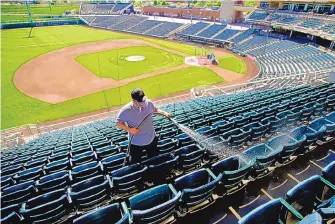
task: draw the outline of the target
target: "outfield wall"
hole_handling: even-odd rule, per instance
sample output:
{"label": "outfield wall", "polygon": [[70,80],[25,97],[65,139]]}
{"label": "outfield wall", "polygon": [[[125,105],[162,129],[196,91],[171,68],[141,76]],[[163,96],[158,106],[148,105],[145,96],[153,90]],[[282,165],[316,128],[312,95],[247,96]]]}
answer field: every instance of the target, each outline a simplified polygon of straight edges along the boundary
{"label": "outfield wall", "polygon": [[87,24],[83,21],[79,19],[77,20],[65,20],[67,21],[61,20],[49,21],[41,22],[23,23],[17,23],[5,24],[1,24],[0,27],[2,29],[10,29],[21,28],[36,27],[49,26],[68,25],[78,25],[83,24],[81,25],[85,25]]}

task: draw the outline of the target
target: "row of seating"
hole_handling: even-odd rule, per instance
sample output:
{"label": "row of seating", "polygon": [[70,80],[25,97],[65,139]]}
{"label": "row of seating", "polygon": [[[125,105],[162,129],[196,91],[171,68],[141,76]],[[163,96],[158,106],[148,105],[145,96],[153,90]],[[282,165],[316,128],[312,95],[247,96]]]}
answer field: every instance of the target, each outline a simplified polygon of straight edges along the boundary
{"label": "row of seating", "polygon": [[232,49],[233,52],[241,52],[251,54],[255,56],[261,67],[261,77],[267,77],[285,75],[300,74],[318,71],[322,71],[326,69],[331,69],[333,64],[335,63],[335,57],[332,55],[324,52],[314,47],[306,45],[298,44],[292,41],[284,40],[273,41],[272,37],[268,43],[266,37],[254,37],[256,40],[249,40],[239,45],[234,46]]}
{"label": "row of seating", "polygon": [[325,223],[330,220],[334,221],[335,215],[335,161],[334,161],[322,170],[322,176],[315,175],[299,183],[287,192],[285,200],[281,198],[274,199],[256,208],[242,218],[239,222],[239,224],[263,223],[289,223],[293,221],[300,223],[298,224],[321,223]]}
{"label": "row of seating", "polygon": [[129,3],[124,3],[118,2],[116,3],[102,3],[98,4],[82,3],[80,9],[80,14],[83,15],[101,15],[116,14],[120,14],[128,7],[132,5]]}
{"label": "row of seating", "polygon": [[273,23],[275,22],[293,25],[295,25],[303,28],[316,29],[326,32],[330,33],[334,31],[335,29],[334,24],[320,18],[309,18],[311,17],[306,18],[306,16],[302,14],[301,15],[297,14],[293,14],[276,12],[271,14],[267,13],[269,12],[258,10],[256,10],[250,14],[247,18],[247,22],[249,20],[254,20],[261,21],[265,22],[265,23],[269,21]]}
{"label": "row of seating", "polygon": [[[287,121],[290,113],[286,110],[320,99],[318,103],[322,103],[323,107],[314,107],[315,104],[308,105],[303,112],[306,119],[312,116],[321,116],[322,119],[312,122],[306,127],[302,127],[296,132],[302,133],[295,139],[302,141],[304,135],[309,136],[312,128],[313,132],[322,133],[322,136],[316,140],[320,143],[328,141],[332,132],[329,128],[334,119],[334,115],[331,114],[324,117],[322,111],[325,110],[334,111],[334,96],[334,89],[332,85],[322,85],[314,87],[307,87],[291,89],[264,91],[220,97],[214,97],[192,100],[182,103],[165,106],[166,110],[175,111],[176,119],[187,121],[189,125],[195,125],[196,121],[204,118],[200,111],[208,113],[207,118],[219,115],[221,119],[230,120],[233,125],[226,131],[219,132],[219,135],[229,132],[226,139],[232,139],[240,133],[230,132],[232,128],[241,128],[250,123],[252,123],[252,119],[263,119],[264,113],[257,114],[265,111],[252,111],[256,108],[266,107],[269,113],[275,113],[277,118]],[[140,182],[133,181],[139,183],[144,180],[149,182],[146,176],[156,179],[155,176],[162,177],[165,171],[170,171],[165,174],[175,174],[173,169],[177,167],[183,171],[198,168],[206,155],[206,151],[194,143],[194,139],[182,133],[178,137],[172,134],[171,139],[163,139],[159,147],[160,153],[169,153],[160,155],[158,157],[147,160],[144,164],[140,165],[122,168],[121,176],[131,175],[135,170],[143,177]],[[66,152],[69,152],[73,146],[81,145],[82,140],[85,144],[95,138],[100,139],[102,132],[104,139],[106,133],[114,135],[116,128],[109,128],[114,125],[113,121],[103,121],[82,127],[70,129],[44,136],[18,149],[1,152],[2,157],[1,171],[5,170],[3,167],[3,162],[8,164],[12,162],[2,158],[15,158],[23,153],[34,152],[42,149],[43,153],[51,150],[51,152],[57,148],[64,147],[60,143],[66,144]],[[79,192],[83,189],[87,189],[91,186],[97,186],[102,184],[106,190],[102,191],[102,195],[96,196],[102,199],[96,201],[100,202],[104,201],[115,195],[119,195],[120,192],[116,184],[111,187],[110,182],[114,183],[118,176],[114,172],[118,173],[118,170],[112,170],[103,173],[100,165],[95,158],[88,169],[77,170],[79,174],[83,170],[78,180],[72,183],[70,177],[74,168],[68,169],[57,176],[48,176],[61,182],[64,175],[66,180],[70,179],[66,186],[67,189],[74,188],[71,192],[66,191],[67,197],[71,197],[76,208],[85,209],[85,206],[82,206]],[[287,139],[287,135],[271,139],[264,144],[263,148],[259,147],[261,151],[268,150],[267,152],[276,151],[284,151],[271,158],[271,162],[286,164],[285,156],[288,150],[286,145],[283,149],[275,147],[277,142]],[[212,127],[206,127],[197,131],[203,134],[216,137],[218,128]],[[162,129],[168,128],[169,123],[161,117],[154,120],[156,124],[160,124]],[[37,182],[31,181],[29,186],[33,185],[34,189],[41,189],[41,185],[51,180],[46,177],[42,182],[40,180],[37,186]],[[100,178],[94,179],[93,185],[84,181],[93,179],[97,174]],[[314,139],[305,142],[309,146],[315,146]],[[309,152],[312,148],[308,147],[308,150],[297,150],[292,153]],[[249,129],[242,130],[249,130],[256,126],[254,133],[258,135],[257,125],[252,124]],[[136,189],[137,185],[124,185],[131,190]],[[118,165],[122,164],[124,160],[124,153],[123,157],[119,159]],[[28,198],[38,195],[43,192],[32,193]],[[13,186],[2,190],[10,193]],[[274,122],[271,128],[278,128],[278,123]],[[209,110],[204,110],[204,108],[211,108],[212,115],[208,114]],[[113,157],[123,153],[119,150]],[[257,170],[256,174],[262,174],[261,169]],[[280,101],[280,105],[274,105],[272,104]],[[22,203],[29,199],[23,197]],[[295,138],[291,131],[290,138]],[[95,148],[92,154],[97,154]],[[152,186],[146,184],[145,188]],[[179,148],[184,149],[179,153]],[[264,169],[266,175],[268,169]],[[109,143],[113,142],[114,136]],[[235,115],[246,115],[239,117]],[[106,158],[111,155],[107,153]],[[277,114],[286,111],[281,115]],[[272,117],[268,113],[266,116]],[[249,176],[253,172],[248,172]],[[122,180],[130,181],[126,178]],[[24,195],[23,191],[18,191]],[[92,190],[93,194],[97,191]],[[2,196],[6,197],[4,192]],[[13,204],[10,201],[9,206]],[[304,107],[299,109],[300,112]],[[139,188],[138,192],[143,189]],[[221,140],[223,136],[219,136]],[[204,143],[199,142],[200,145]],[[79,179],[84,176],[85,178]],[[86,186],[82,188],[80,186]]]}
{"label": "row of seating", "polygon": [[[280,136],[268,141],[270,145],[258,146],[246,150],[242,153],[242,157],[238,156],[233,156],[213,164],[211,170],[207,169],[201,169],[185,175],[174,180],[172,185],[162,185],[149,189],[129,198],[131,213],[130,218],[138,222],[162,221],[168,218],[173,214],[177,214],[176,205],[180,205],[178,208],[180,213],[187,212],[190,207],[197,205],[207,200],[212,200],[212,195],[215,187],[219,187],[220,194],[223,195],[227,193],[229,189],[238,186],[240,188],[248,182],[241,182],[250,176],[254,180],[260,177],[265,177],[264,173],[269,174],[272,169],[269,168],[282,160],[276,160],[276,156],[285,154],[285,158],[292,156],[297,148],[305,147],[302,141],[307,141],[309,147],[318,140],[334,136],[335,119],[334,122],[327,121],[323,121],[319,118],[310,123],[309,129],[313,130],[311,127],[319,126],[320,132],[326,134],[328,129],[329,135],[320,135],[316,138],[309,133],[301,132],[299,127],[293,131],[303,136],[299,143],[292,144],[292,140],[283,140]],[[116,186],[122,186],[124,192],[138,187],[140,176],[143,171],[140,172],[133,167],[139,165],[132,165],[131,169],[128,167],[112,172],[111,176],[115,178],[119,173],[120,177],[112,181],[108,176],[98,176],[90,178],[72,186],[66,190],[56,190],[34,198],[27,200],[20,206],[16,203],[34,192],[34,188],[31,183],[25,183],[24,187],[20,189],[16,188],[6,188],[1,201],[2,205],[2,214],[6,214],[4,221],[16,218],[20,215],[30,222],[43,223],[56,220],[63,216],[64,219],[64,213],[68,214],[71,210],[71,206],[75,205],[76,209],[82,209],[93,206],[97,203],[108,200],[112,188]],[[318,183],[325,183],[335,190],[334,186],[329,184],[319,177],[313,177],[313,182],[310,186],[321,185]],[[335,163],[333,163],[332,168],[327,167],[329,177],[328,181],[334,181],[334,171]],[[293,198],[298,198],[292,192],[302,192],[295,189],[302,187],[299,185],[287,193]],[[277,148],[278,151],[273,152],[270,144]],[[131,174],[123,172],[127,169],[132,171]],[[12,205],[4,208],[5,203],[9,203]],[[53,212],[53,216],[49,216],[50,208]],[[55,186],[55,181],[48,186]],[[158,175],[162,174],[162,169],[160,169]],[[333,117],[335,118],[335,112],[333,112]],[[166,162],[161,164],[166,166]],[[312,192],[321,192],[319,191],[309,191]],[[88,214],[83,217],[89,217]],[[20,196],[18,198],[13,195]],[[130,214],[126,212],[123,214]]]}

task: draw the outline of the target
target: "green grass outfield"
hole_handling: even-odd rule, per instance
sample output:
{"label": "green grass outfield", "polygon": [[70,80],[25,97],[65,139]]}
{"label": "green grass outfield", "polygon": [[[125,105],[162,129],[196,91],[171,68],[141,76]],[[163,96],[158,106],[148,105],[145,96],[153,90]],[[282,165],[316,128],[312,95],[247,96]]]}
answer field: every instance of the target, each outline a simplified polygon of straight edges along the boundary
{"label": "green grass outfield", "polygon": [[[79,44],[110,39],[119,39],[134,38],[148,41],[164,47],[192,55],[194,54],[194,46],[143,37],[137,37],[126,34],[94,29],[80,26],[54,26],[46,27],[34,28],[32,34],[34,38],[27,38],[30,29],[14,29],[1,31],[2,37],[1,42],[2,46],[1,53],[2,54],[1,67],[1,129],[4,129],[25,124],[29,124],[62,118],[96,110],[106,107],[103,92],[98,93],[85,96],[57,104],[52,104],[43,102],[25,95],[16,88],[13,82],[13,77],[16,70],[24,63],[42,54],[58,49]],[[119,88],[115,88],[105,91],[107,98],[107,102],[110,107],[119,105],[129,101],[129,91],[136,87],[142,87],[150,98],[157,97],[188,89],[197,86],[208,85],[223,81],[224,80],[209,69],[198,67],[191,67],[166,74],[152,77],[133,82]]]}
{"label": "green grass outfield", "polygon": [[244,61],[241,60],[235,56],[231,55],[227,55],[220,58],[219,59],[219,67],[236,72],[241,74],[245,74],[247,69],[247,67]]}
{"label": "green grass outfield", "polygon": [[[45,4],[41,5],[37,4],[36,5],[30,4],[30,10],[32,14],[43,14],[56,15],[60,15],[64,13],[64,11],[69,11],[74,10],[78,13],[80,6],[79,4],[69,5],[70,4],[64,5],[51,5],[51,7],[48,7],[50,6]],[[25,4],[21,4],[23,5],[1,5],[1,13],[16,14],[14,13],[21,14],[27,14],[27,9]]]}
{"label": "green grass outfield", "polygon": [[[178,65],[184,64],[184,57],[179,55],[168,52],[164,50],[155,48],[150,46],[135,46],[124,48],[111,50],[100,52],[82,55],[77,57],[76,60],[99,77],[108,78],[112,78],[115,80],[121,80],[127,78],[133,77],[139,75],[149,73],[160,70],[174,67]],[[130,62],[125,59],[130,56],[143,56],[146,58],[144,60],[135,62]]]}

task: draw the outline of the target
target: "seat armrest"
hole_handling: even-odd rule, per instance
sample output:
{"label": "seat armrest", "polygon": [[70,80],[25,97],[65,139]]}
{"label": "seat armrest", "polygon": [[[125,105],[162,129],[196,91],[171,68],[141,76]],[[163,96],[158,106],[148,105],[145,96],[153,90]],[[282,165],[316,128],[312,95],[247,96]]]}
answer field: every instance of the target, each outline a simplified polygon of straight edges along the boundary
{"label": "seat armrest", "polygon": [[302,220],[304,217],[295,209],[283,199],[281,197],[280,200],[283,206],[285,206],[294,216],[300,220]]}
{"label": "seat armrest", "polygon": [[174,185],[170,184],[168,185],[171,190],[175,196],[176,195],[177,195],[178,192],[177,191],[173,186]]}

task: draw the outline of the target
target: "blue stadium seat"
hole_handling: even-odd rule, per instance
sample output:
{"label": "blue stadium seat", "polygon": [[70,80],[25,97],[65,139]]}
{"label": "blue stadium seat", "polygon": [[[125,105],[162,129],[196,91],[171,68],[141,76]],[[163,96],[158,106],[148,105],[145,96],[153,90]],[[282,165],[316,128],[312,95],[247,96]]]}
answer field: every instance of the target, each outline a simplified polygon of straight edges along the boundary
{"label": "blue stadium seat", "polygon": [[176,179],[173,184],[173,185],[177,191],[181,191],[182,193],[180,201],[183,209],[186,209],[186,213],[190,207],[195,206],[207,200],[210,202],[214,201],[212,196],[214,189],[222,178],[222,173],[216,176],[208,169],[201,169],[192,172]]}
{"label": "blue stadium seat", "polygon": [[22,203],[32,197],[35,196],[36,192],[37,192],[35,187],[34,186],[34,181],[31,181],[27,182],[15,185],[9,187],[4,189],[2,194],[1,197],[1,207],[8,207],[6,206]]}
{"label": "blue stadium seat", "polygon": [[319,205],[329,198],[335,196],[335,186],[325,179],[323,177],[315,175],[301,182],[288,191],[286,195],[286,201],[294,207],[298,211],[303,215],[307,215],[311,213]]}
{"label": "blue stadium seat", "polygon": [[266,125],[264,125],[258,122],[253,122],[243,126],[242,130],[248,134],[250,138],[248,139],[251,141],[259,141],[263,136],[264,138],[266,131],[267,133],[268,126]]}
{"label": "blue stadium seat", "polygon": [[44,172],[45,170],[46,174],[49,174],[57,172],[64,170],[70,170],[71,168],[72,167],[69,159],[66,158],[62,160],[59,160],[52,162],[48,164],[44,167]]}
{"label": "blue stadium seat", "polygon": [[322,218],[320,214],[316,212],[314,213],[313,213],[309,215],[304,218],[302,219],[304,220],[299,221],[298,224],[320,224],[324,223]]}
{"label": "blue stadium seat", "polygon": [[114,155],[118,153],[118,147],[114,145],[107,145],[109,146],[100,147],[95,149],[97,156],[100,160],[104,159],[104,158]]}
{"label": "blue stadium seat", "polygon": [[42,167],[36,167],[32,168],[18,172],[13,178],[16,182],[20,183],[32,180],[36,180],[40,178],[40,177],[44,175],[44,173],[42,169]]}
{"label": "blue stadium seat", "polygon": [[70,195],[75,205],[79,209],[85,209],[89,208],[94,207],[100,204],[104,201],[109,201],[111,192],[112,184],[109,176],[104,177],[103,175],[99,175],[82,181],[78,183],[72,185],[70,189]]}
{"label": "blue stadium seat", "polygon": [[71,153],[71,157],[76,157],[74,156],[79,155],[85,153],[92,152],[93,150],[91,145],[87,144],[88,145],[82,145],[75,147],[74,146],[70,152]]}
{"label": "blue stadium seat", "polygon": [[316,146],[316,142],[318,139],[318,133],[312,129],[305,125],[303,125],[292,130],[289,135],[294,139],[298,141],[300,141],[304,138],[306,137],[305,145],[304,143],[302,148],[301,146],[297,152],[298,155],[302,155],[306,153],[307,152],[312,151]]}
{"label": "blue stadium seat", "polygon": [[323,177],[334,185],[335,185],[335,161],[334,161],[330,163],[322,170],[322,175]]}
{"label": "blue stadium seat", "polygon": [[271,117],[267,117],[261,120],[261,124],[269,126],[268,127],[268,129],[271,134],[273,134],[277,132],[282,128],[284,124],[284,120],[278,118],[274,116],[269,116]]}
{"label": "blue stadium seat", "polygon": [[175,152],[179,157],[179,168],[184,171],[188,170],[201,166],[202,160],[205,153],[205,149],[201,148],[199,145],[193,144],[192,145],[186,146],[183,147],[176,150]]}
{"label": "blue stadium seat", "polygon": [[238,148],[244,145],[247,141],[249,137],[249,136],[248,132],[244,132],[243,130],[239,128],[236,128],[222,134],[221,136],[224,140],[224,141],[228,142],[231,147],[236,147]]}
{"label": "blue stadium seat", "polygon": [[31,156],[24,156],[17,158],[11,162],[11,165],[15,165],[22,164],[22,165],[27,162],[31,159]]}
{"label": "blue stadium seat", "polygon": [[169,153],[174,151],[176,149],[178,141],[175,139],[168,138],[158,141],[157,148],[157,149],[159,152],[159,154]]}
{"label": "blue stadium seat", "polygon": [[49,161],[51,162],[67,159],[69,159],[71,156],[69,151],[61,151],[59,152],[58,152],[49,156]]}
{"label": "blue stadium seat", "polygon": [[297,156],[293,156],[298,149],[303,146],[306,140],[306,136],[304,136],[298,141],[285,134],[281,134],[268,140],[267,145],[269,147],[274,151],[279,152],[278,161],[281,165],[285,165],[293,161],[296,157]]}
{"label": "blue stadium seat", "polygon": [[79,154],[75,156],[70,159],[71,165],[72,167],[80,165],[88,162],[93,162],[91,161],[97,160],[97,156],[96,156],[95,152],[91,151],[87,152],[84,153],[80,154]]}
{"label": "blue stadium seat", "polygon": [[44,176],[38,180],[36,182],[36,187],[40,192],[45,193],[56,190],[63,189],[63,190],[70,185],[70,183],[71,179],[69,175],[69,171],[63,170],[65,171],[61,171]]}
{"label": "blue stadium seat", "polygon": [[72,169],[70,172],[74,182],[79,182],[81,181],[97,175],[99,175],[103,173],[103,168],[100,162],[93,161],[93,162],[86,163],[72,168]]}
{"label": "blue stadium seat", "polygon": [[294,218],[292,219],[302,220],[303,216],[300,214],[291,206],[281,198],[277,198],[279,199],[274,199],[256,208],[243,217],[242,218],[238,223],[241,224],[258,224],[262,223],[271,224],[287,223],[290,219],[290,213]]}
{"label": "blue stadium seat", "polygon": [[126,166],[111,172],[111,177],[113,185],[113,189],[114,193],[119,195],[124,194],[128,194],[132,192],[141,190],[144,186],[144,177],[148,169],[147,167],[143,167],[139,164],[135,164],[127,166]]}
{"label": "blue stadium seat", "polygon": [[104,139],[94,142],[91,141],[92,148],[95,150],[97,150],[99,148],[111,146],[111,141],[106,139]]}
{"label": "blue stadium seat", "polygon": [[178,146],[180,147],[192,144],[193,142],[194,144],[194,141],[188,134],[184,133],[180,134],[179,134],[175,136],[175,139],[179,140],[178,141]]}
{"label": "blue stadium seat", "polygon": [[124,153],[118,153],[120,154],[113,155],[105,158],[101,160],[101,163],[103,167],[105,173],[108,173],[114,170],[118,169],[122,167],[126,157],[126,154]]}
{"label": "blue stadium seat", "polygon": [[206,126],[207,127],[198,128],[200,129],[195,130],[196,132],[207,137],[211,137],[215,135],[216,135],[216,129]]}
{"label": "blue stadium seat", "polygon": [[131,215],[132,220],[136,223],[161,223],[168,219],[173,215],[175,215],[176,207],[177,203],[181,196],[181,192],[177,192],[172,185],[163,184],[165,185],[160,185],[144,191],[136,195],[129,198],[130,208],[132,212],[132,217]]}
{"label": "blue stadium seat", "polygon": [[252,161],[246,162],[244,159],[239,156],[232,156],[230,157],[222,160],[212,165],[211,169],[216,176],[222,174],[222,178],[219,186],[221,191],[222,189],[224,194],[228,191],[229,194],[236,192],[244,188],[246,185],[248,181],[247,180],[255,161],[250,160]]}
{"label": "blue stadium seat", "polygon": [[32,198],[25,202],[20,210],[20,213],[24,218],[26,222],[40,224],[46,223],[50,223],[64,219],[64,215],[66,215],[70,211],[72,204],[70,204],[70,200],[66,194],[64,190],[57,190],[39,196],[34,198]]}
{"label": "blue stadium seat", "polygon": [[165,180],[170,174],[171,176],[172,170],[176,169],[179,157],[175,156],[171,153],[168,153],[156,156],[144,161],[142,164],[146,165],[148,168],[148,175],[147,175],[150,180],[156,181]]}
{"label": "blue stadium seat", "polygon": [[0,183],[1,191],[6,188],[10,186],[14,185],[15,182],[14,181],[11,175],[6,176],[2,176],[2,174],[0,178]]}
{"label": "blue stadium seat", "polygon": [[0,211],[1,217],[0,222],[3,224],[3,223],[8,224],[21,223],[22,219],[23,219],[22,216],[19,215],[20,205],[21,204],[15,204],[5,207],[1,207]]}
{"label": "blue stadium seat", "polygon": [[124,201],[121,203],[121,207],[119,203],[115,203],[110,205],[104,206],[92,211],[77,218],[73,220],[73,224],[105,224],[109,223],[122,224],[128,224],[129,222],[130,217],[129,212],[127,206]]}
{"label": "blue stadium seat", "polygon": [[217,129],[217,133],[220,134],[222,134],[230,130],[234,127],[234,123],[233,122],[225,121],[221,121],[214,123],[212,126]]}
{"label": "blue stadium seat", "polygon": [[245,157],[243,158],[248,158],[250,162],[251,161],[254,160],[256,161],[253,166],[254,177],[257,178],[263,177],[273,172],[273,170],[270,166],[274,166],[280,152],[278,152],[274,151],[265,144],[261,143],[246,150],[242,153]]}
{"label": "blue stadium seat", "polygon": [[6,176],[13,176],[20,171],[24,169],[23,165],[22,164],[18,164],[16,165],[12,165],[8,166],[5,168],[1,170],[1,177]]}
{"label": "blue stadium seat", "polygon": [[335,128],[335,123],[330,123],[332,122],[327,121],[328,120],[322,117],[312,120],[308,126],[310,128],[314,130],[319,133],[319,140],[326,142],[332,140],[334,136]]}
{"label": "blue stadium seat", "polygon": [[35,159],[31,160],[24,164],[25,169],[28,169],[41,166],[45,165],[48,161],[48,159],[46,158],[38,158],[40,159]]}

